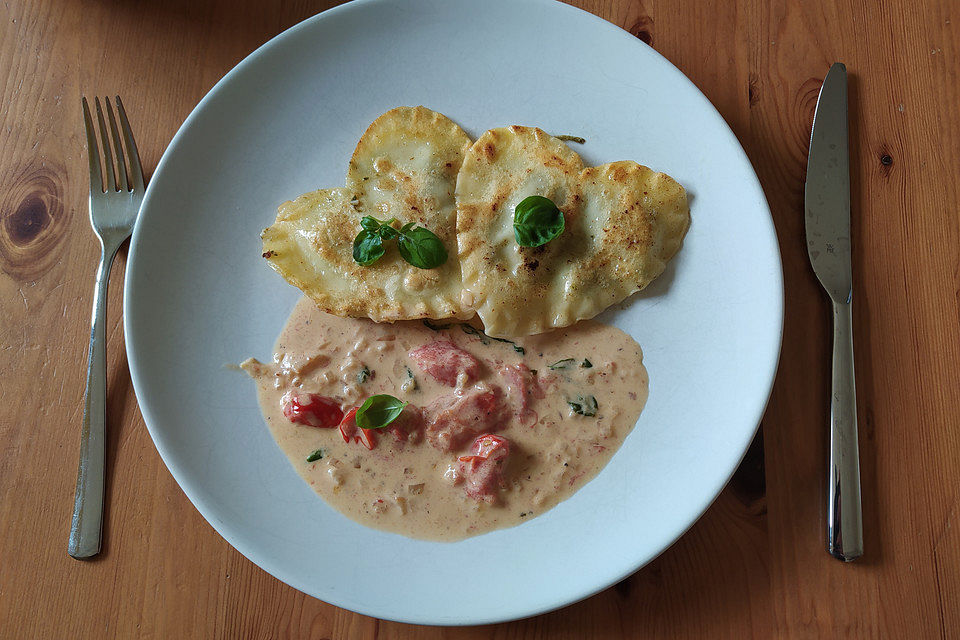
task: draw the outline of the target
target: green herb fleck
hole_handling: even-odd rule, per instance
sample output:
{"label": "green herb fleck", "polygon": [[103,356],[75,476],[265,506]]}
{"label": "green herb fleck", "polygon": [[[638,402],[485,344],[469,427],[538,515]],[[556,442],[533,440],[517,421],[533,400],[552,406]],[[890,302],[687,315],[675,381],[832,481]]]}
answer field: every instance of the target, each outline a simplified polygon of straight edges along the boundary
{"label": "green herb fleck", "polygon": [[538,372],[539,371],[535,369],[531,369],[530,372],[532,376],[537,376]]}
{"label": "green herb fleck", "polygon": [[587,396],[580,396],[574,401],[568,400],[568,404],[574,413],[588,417],[596,416],[598,411],[598,404],[594,396],[589,395]]}
{"label": "green herb fleck", "polygon": [[306,462],[313,462],[323,458],[325,453],[325,450],[321,448],[314,451],[306,458]]}
{"label": "green herb fleck", "polygon": [[452,325],[448,324],[443,324],[441,325],[432,323],[429,319],[424,319],[423,324],[429,329],[436,331],[440,331],[448,329]]}
{"label": "green herb fleck", "polygon": [[592,368],[593,366],[591,362],[587,359],[585,359],[580,363],[581,368]]}
{"label": "green herb fleck", "polygon": [[465,323],[460,325],[464,332],[470,335],[475,335],[481,340],[482,344],[487,345],[491,339],[492,340],[497,342],[509,344],[513,346],[514,351],[521,354],[525,354],[525,348],[515,344],[512,340],[490,336],[470,325]]}
{"label": "green herb fleck", "polygon": [[408,378],[412,384],[411,391],[416,391],[419,387],[418,383],[411,369],[405,366],[406,371]]}
{"label": "green herb fleck", "polygon": [[373,376],[369,368],[365,364],[362,369],[358,372],[357,376],[357,380],[359,384],[363,384]]}
{"label": "green herb fleck", "polygon": [[514,224],[515,238],[518,245],[526,247],[537,247],[545,244],[562,234],[565,228],[564,215],[550,199],[540,196],[528,196],[516,206],[514,216]]}
{"label": "green herb fleck", "polygon": [[463,332],[469,335],[474,335],[478,337],[484,345],[489,344],[489,337],[483,332],[468,324],[463,323],[461,326]]}
{"label": "green herb fleck", "polygon": [[575,362],[575,358],[567,358],[558,361],[552,364],[548,364],[548,368],[552,370],[558,370],[567,369],[569,365]]}
{"label": "green herb fleck", "polygon": [[562,135],[553,136],[560,140],[565,141],[575,142],[579,144],[585,144],[586,140],[582,137],[564,134]]}

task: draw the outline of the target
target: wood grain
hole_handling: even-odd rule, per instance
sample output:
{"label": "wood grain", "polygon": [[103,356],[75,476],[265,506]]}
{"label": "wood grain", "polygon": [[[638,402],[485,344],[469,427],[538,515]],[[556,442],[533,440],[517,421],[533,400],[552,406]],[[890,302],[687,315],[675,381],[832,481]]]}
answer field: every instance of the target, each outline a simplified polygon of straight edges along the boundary
{"label": "wood grain", "polygon": [[[960,232],[957,160],[960,155],[960,65],[953,2],[745,0],[717,4],[680,0],[579,0],[573,3],[620,25],[664,54],[696,83],[730,123],[754,163],[770,203],[780,238],[787,294],[783,355],[761,434],[732,483],[699,522],[661,557],[617,586],[560,611],[516,623],[465,629],[424,628],[379,621],[332,607],[285,586],[240,556],[206,524],[173,481],[152,445],[133,397],[122,343],[120,279],[125,260],[118,260],[109,300],[108,497],[104,554],[94,562],[76,563],[65,552],[75,475],[91,295],[98,249],[87,222],[85,152],[81,135],[79,96],[123,94],[149,174],[180,123],[216,80],[263,41],[331,4],[306,0],[6,0],[0,7],[0,318],[0,547],[0,636],[18,638],[83,637],[372,638],[527,638],[960,637],[960,349]],[[828,396],[829,310],[805,259],[801,197],[810,124],[821,78],[834,60],[845,61],[851,74],[855,336],[867,554],[860,562],[843,566],[824,553],[824,481]]]}

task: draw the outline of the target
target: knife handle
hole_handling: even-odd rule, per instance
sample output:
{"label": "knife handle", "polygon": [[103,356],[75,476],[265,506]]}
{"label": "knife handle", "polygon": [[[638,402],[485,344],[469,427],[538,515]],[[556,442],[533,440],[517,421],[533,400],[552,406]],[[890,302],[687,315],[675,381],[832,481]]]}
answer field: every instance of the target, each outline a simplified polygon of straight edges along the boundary
{"label": "knife handle", "polygon": [[833,302],[834,330],[832,370],[831,422],[828,491],[827,523],[828,551],[833,557],[848,562],[860,557],[863,552],[862,524],[854,363],[851,301]]}

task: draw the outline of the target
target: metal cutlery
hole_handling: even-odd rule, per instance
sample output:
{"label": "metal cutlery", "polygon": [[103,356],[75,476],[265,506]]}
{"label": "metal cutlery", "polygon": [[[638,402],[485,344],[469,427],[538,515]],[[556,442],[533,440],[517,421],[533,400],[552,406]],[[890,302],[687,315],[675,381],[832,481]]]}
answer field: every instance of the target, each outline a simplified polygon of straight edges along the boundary
{"label": "metal cutlery", "polygon": [[111,266],[119,247],[131,234],[138,215],[145,189],[139,153],[122,103],[118,95],[116,101],[117,118],[109,100],[105,98],[106,122],[99,98],[94,99],[102,154],[87,100],[82,98],[82,107],[86,132],[90,177],[89,211],[92,227],[101,244],[101,254],[95,285],[80,455],[74,508],[67,552],[76,559],[90,558],[100,552],[104,491],[105,451],[106,360],[106,295]]}
{"label": "metal cutlery", "polygon": [[850,225],[850,186],[848,140],[847,76],[844,64],[834,63],[824,81],[817,102],[811,137],[805,188],[805,219],[808,254],[814,271],[832,301],[834,333],[833,342],[827,522],[827,546],[829,554],[843,561],[851,561],[863,555],[863,544],[852,322],[852,283]]}

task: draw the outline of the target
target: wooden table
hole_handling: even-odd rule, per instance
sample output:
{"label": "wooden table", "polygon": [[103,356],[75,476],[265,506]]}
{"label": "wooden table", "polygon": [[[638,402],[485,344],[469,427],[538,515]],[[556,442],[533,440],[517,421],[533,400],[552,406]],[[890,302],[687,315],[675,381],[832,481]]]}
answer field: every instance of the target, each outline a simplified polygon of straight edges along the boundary
{"label": "wooden table", "polygon": [[[960,638],[960,197],[960,77],[955,2],[820,3],[787,0],[704,3],[687,0],[580,0],[575,3],[623,27],[664,54],[701,88],[735,130],[756,167],[772,208],[783,254],[787,301],[783,352],[777,382],[757,441],[732,482],[702,519],[675,545],[641,571],[607,591],[563,610],[516,623],[469,629],[416,628],[357,615],[303,595],[255,567],[218,536],[186,499],[158,457],[138,412],[122,347],[121,296],[122,256],[115,268],[109,308],[109,467],[104,552],[95,562],[76,562],[65,554],[77,458],[91,298],[98,249],[87,221],[87,172],[79,95],[123,95],[149,172],[181,122],[222,75],[263,41],[331,4],[312,0],[7,0],[0,7],[0,439],[0,637],[223,637],[400,638],[811,637]],[[828,306],[808,266],[803,237],[802,190],[810,126],[821,78],[836,59],[846,62],[851,78],[856,356],[867,555],[855,564],[843,565],[824,552],[824,505],[830,335]]]}

